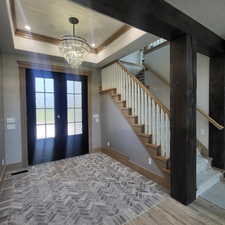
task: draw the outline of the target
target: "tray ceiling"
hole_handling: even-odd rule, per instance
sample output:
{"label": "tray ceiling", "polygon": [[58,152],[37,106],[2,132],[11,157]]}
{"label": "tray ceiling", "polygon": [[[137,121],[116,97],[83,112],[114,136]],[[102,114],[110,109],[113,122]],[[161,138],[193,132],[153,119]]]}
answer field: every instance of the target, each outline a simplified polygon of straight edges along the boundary
{"label": "tray ceiling", "polygon": [[72,25],[68,23],[68,18],[72,16],[76,17],[81,21],[76,27],[76,34],[81,36],[87,39],[90,44],[95,43],[96,47],[100,45],[123,26],[126,24],[101,14],[89,9],[83,7],[69,0],[15,0],[16,28],[21,30],[25,30],[24,26],[29,25],[31,28],[31,32],[34,33],[47,36],[54,38],[60,38],[63,34],[72,34]]}

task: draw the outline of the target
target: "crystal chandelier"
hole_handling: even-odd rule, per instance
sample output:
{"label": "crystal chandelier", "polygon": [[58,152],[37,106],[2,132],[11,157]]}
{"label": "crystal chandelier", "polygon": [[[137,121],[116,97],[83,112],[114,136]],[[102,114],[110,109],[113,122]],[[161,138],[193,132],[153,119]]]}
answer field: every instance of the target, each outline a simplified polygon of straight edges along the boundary
{"label": "crystal chandelier", "polygon": [[87,56],[91,49],[87,41],[83,38],[75,35],[75,24],[76,24],[80,23],[78,19],[74,17],[70,17],[69,20],[69,21],[73,26],[73,35],[64,35],[60,42],[59,49],[62,54],[68,63],[72,68],[77,68],[81,65],[85,58]]}

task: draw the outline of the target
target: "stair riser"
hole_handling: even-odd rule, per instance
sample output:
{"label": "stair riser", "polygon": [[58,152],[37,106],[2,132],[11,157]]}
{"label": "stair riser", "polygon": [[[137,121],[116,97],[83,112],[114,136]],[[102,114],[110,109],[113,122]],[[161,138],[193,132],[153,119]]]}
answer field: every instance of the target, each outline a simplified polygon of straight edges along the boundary
{"label": "stair riser", "polygon": [[111,96],[113,100],[117,101],[121,101],[121,96],[119,95],[114,95],[112,96]]}
{"label": "stair riser", "polygon": [[128,120],[133,124],[137,123],[137,117],[127,117]]}
{"label": "stair riser", "polygon": [[203,193],[208,190],[213,186],[219,182],[220,182],[220,176],[218,175],[214,177],[213,177],[205,182],[201,185],[199,186],[197,192],[197,196],[201,195]]}
{"label": "stair riser", "polygon": [[159,160],[155,159],[157,160],[157,164],[162,168],[168,169],[168,162],[166,161]]}
{"label": "stair riser", "polygon": [[201,163],[203,164],[197,163],[197,174],[201,173],[203,171],[208,169],[209,167],[209,163]]}
{"label": "stair riser", "polygon": [[144,143],[151,143],[151,137],[149,137],[139,136],[140,140]]}
{"label": "stair riser", "polygon": [[133,126],[134,131],[137,133],[142,133],[143,131],[143,126]]}
{"label": "stair riser", "polygon": [[116,102],[119,107],[126,107],[126,102],[122,101],[118,101]]}
{"label": "stair riser", "polygon": [[155,156],[159,155],[157,149],[149,148],[151,147],[146,147],[147,151],[149,152],[151,156]]}
{"label": "stair riser", "polygon": [[109,94],[112,96],[112,95],[116,95],[116,90],[112,90],[108,92],[110,93]]}
{"label": "stair riser", "polygon": [[124,115],[124,116],[128,117],[127,116],[131,115],[131,109],[126,109],[128,108],[124,109],[121,109],[121,110]]}

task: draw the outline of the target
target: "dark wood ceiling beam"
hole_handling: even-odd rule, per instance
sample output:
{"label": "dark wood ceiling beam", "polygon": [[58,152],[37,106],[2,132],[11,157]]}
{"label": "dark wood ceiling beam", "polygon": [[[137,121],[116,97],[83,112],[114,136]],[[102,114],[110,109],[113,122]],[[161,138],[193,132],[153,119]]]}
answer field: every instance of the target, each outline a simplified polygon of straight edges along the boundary
{"label": "dark wood ceiling beam", "polygon": [[204,54],[210,55],[214,55],[225,51],[225,40],[221,38],[217,35],[190,17],[178,10],[174,7],[166,2],[162,0],[133,0],[132,2],[129,0],[115,0],[111,1],[105,0],[71,0],[82,5],[90,8],[99,12],[117,19],[126,23],[130,25],[164,38],[168,40],[172,40],[184,34],[188,34],[192,36],[196,39],[197,47],[200,52]]}

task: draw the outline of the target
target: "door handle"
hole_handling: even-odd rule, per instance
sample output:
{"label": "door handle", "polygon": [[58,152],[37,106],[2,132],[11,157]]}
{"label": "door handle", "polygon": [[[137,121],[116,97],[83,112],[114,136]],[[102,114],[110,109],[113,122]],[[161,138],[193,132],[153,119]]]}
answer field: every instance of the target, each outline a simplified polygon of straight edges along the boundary
{"label": "door handle", "polygon": [[61,118],[59,114],[57,114],[56,118],[57,116],[57,119],[60,119]]}

